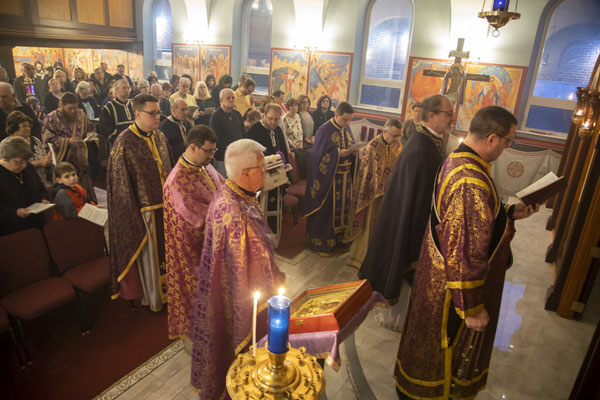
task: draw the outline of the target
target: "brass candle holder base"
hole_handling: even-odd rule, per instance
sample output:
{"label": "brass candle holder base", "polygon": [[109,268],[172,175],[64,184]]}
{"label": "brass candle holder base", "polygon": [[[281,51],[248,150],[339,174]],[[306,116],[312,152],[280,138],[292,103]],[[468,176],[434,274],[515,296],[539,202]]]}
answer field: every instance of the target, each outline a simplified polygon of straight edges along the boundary
{"label": "brass candle holder base", "polygon": [[317,400],[321,398],[325,392],[325,385],[323,371],[315,357],[308,355],[302,346],[298,349],[290,348],[287,353],[279,354],[274,354],[269,351],[265,348],[257,348],[256,357],[252,357],[252,349],[244,354],[240,354],[230,367],[227,374],[226,383],[227,390],[232,400],[261,399],[286,399]]}

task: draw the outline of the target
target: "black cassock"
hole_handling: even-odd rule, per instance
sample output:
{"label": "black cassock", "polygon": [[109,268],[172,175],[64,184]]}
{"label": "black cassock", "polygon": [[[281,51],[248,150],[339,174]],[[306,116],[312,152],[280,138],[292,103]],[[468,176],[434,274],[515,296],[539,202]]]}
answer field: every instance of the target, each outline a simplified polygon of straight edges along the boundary
{"label": "black cassock", "polygon": [[434,136],[422,126],[418,126],[416,131],[410,136],[399,157],[383,199],[365,258],[359,272],[359,278],[369,280],[374,290],[380,292],[387,300],[394,300],[399,296],[402,279],[406,277],[412,282],[411,263],[418,260],[420,249],[431,207],[432,195],[436,173],[445,156],[441,139]]}

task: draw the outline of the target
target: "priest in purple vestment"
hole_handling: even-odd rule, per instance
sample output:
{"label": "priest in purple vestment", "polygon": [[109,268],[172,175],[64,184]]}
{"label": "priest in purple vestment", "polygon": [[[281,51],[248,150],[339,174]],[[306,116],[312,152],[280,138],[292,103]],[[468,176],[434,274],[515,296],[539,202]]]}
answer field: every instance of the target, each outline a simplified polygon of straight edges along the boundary
{"label": "priest in purple vestment", "polygon": [[[251,339],[253,304],[253,293],[259,290],[262,299],[267,299],[276,293],[277,288],[284,283],[285,278],[276,265],[274,255],[274,240],[258,204],[256,193],[264,184],[265,166],[262,145],[250,139],[240,139],[230,144],[225,153],[224,161],[228,178],[214,196],[209,206],[200,266],[198,270],[198,281],[192,323],[191,337],[193,346],[191,382],[202,400],[213,400],[223,398],[226,390],[225,381],[227,370],[238,354],[246,349]],[[258,323],[257,330],[266,333],[265,323]]]}
{"label": "priest in purple vestment", "polygon": [[426,227],[412,289],[408,316],[400,345],[394,373],[399,399],[474,399],[485,387],[498,319],[506,271],[512,261],[510,242],[514,234],[514,220],[527,217],[539,210],[539,204],[534,208],[521,203],[508,207],[502,203],[490,174],[491,162],[497,159],[505,148],[509,147],[515,135],[517,120],[509,111],[497,106],[489,106],[478,111],[471,122],[468,137],[442,164],[436,176],[430,217]]}
{"label": "priest in purple vestment", "polygon": [[119,134],[111,150],[108,162],[107,175],[107,191],[109,226],[110,270],[110,281],[112,298],[120,297],[129,300],[142,298],[142,304],[148,305],[152,311],[160,311],[167,300],[166,291],[163,216],[163,203],[162,188],[171,169],[171,163],[167,139],[158,129],[160,114],[158,100],[150,95],[140,94],[133,99],[135,122]]}
{"label": "priest in purple vestment", "polygon": [[170,338],[184,337],[189,339],[190,321],[193,314],[194,298],[197,287],[197,279],[204,239],[205,221],[211,199],[224,182],[223,178],[210,163],[213,159],[216,151],[217,136],[209,126],[200,125],[191,129],[186,137],[186,148],[166,180],[163,192],[164,225],[168,314],[168,332]]}
{"label": "priest in purple vestment", "polygon": [[357,152],[350,149],[354,141],[349,125],[352,120],[354,110],[348,102],[341,102],[336,109],[334,117],[319,127],[316,133],[313,151],[308,167],[306,190],[304,199],[305,215],[307,219],[307,231],[309,238],[309,248],[322,256],[329,256],[333,254],[334,249],[348,249],[348,244],[342,242],[344,232],[348,226],[352,192],[352,184],[355,173],[355,156]]}

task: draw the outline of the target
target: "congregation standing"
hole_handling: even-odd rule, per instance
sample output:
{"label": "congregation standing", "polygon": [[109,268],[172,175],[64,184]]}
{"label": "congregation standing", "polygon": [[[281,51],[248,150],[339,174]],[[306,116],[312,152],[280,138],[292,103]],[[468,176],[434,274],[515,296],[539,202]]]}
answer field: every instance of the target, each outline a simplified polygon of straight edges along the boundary
{"label": "congregation standing", "polygon": [[[75,67],[72,81],[61,65],[22,64],[22,75],[11,80],[0,67],[0,235],[44,226],[44,216],[31,214],[27,207],[34,202],[56,201],[54,219],[73,218],[85,203],[96,204],[93,181],[107,180],[110,257],[110,287],[112,297],[138,301],[158,312],[168,303],[169,337],[183,337],[192,348],[192,383],[204,400],[219,398],[224,392],[226,370],[239,352],[245,350],[252,315],[251,292],[258,288],[269,297],[286,281],[273,256],[281,236],[281,205],[285,187],[262,193],[267,168],[264,157],[279,154],[306,183],[303,202],[308,248],[325,258],[349,250],[348,261],[393,307],[378,311],[377,320],[386,327],[404,332],[394,373],[399,398],[473,397],[485,382],[498,316],[504,272],[509,265],[514,220],[530,216],[538,207],[519,205],[506,207],[500,200],[488,169],[513,139],[517,122],[512,114],[498,106],[485,107],[476,114],[464,143],[449,155],[443,142],[455,123],[454,106],[448,96],[432,95],[414,107],[414,120],[388,119],[381,134],[359,147],[350,126],[356,112],[347,101],[335,105],[327,94],[319,98],[313,111],[307,95],[287,99],[282,89],[263,97],[261,106],[256,108],[255,81],[243,73],[235,87],[231,75],[207,76],[204,82],[185,74],[159,84],[155,73],[134,82],[121,64],[111,75],[104,61],[90,73]],[[481,343],[476,375],[459,370],[460,358],[452,347],[465,345],[467,333],[488,331]]]}

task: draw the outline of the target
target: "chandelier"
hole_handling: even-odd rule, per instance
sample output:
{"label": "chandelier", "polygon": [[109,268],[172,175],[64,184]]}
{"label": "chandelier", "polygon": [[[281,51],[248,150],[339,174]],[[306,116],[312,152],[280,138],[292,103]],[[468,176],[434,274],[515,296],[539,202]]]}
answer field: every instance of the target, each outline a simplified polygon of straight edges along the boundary
{"label": "chandelier", "polygon": [[517,12],[518,6],[518,0],[516,2],[514,13],[508,11],[510,0],[493,0],[492,9],[491,11],[484,11],[486,1],[484,0],[481,12],[478,13],[478,17],[486,19],[489,25],[493,27],[494,29],[491,36],[498,37],[500,33],[499,28],[503,27],[511,20],[520,18],[521,14]]}

